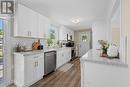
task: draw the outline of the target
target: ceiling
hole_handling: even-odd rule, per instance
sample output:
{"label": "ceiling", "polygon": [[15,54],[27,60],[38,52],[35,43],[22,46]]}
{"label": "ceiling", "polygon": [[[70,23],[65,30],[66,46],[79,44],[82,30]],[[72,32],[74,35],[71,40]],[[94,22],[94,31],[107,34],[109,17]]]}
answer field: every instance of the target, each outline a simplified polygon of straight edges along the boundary
{"label": "ceiling", "polygon": [[[60,24],[61,24],[70,28],[74,30],[79,30],[84,29],[91,28],[91,25],[96,21],[100,20],[104,20],[106,17],[108,13],[109,5],[110,7],[110,1],[112,0],[19,0],[19,2],[27,6],[44,15],[49,17],[53,20],[54,20]],[[80,23],[76,24],[72,23],[71,21],[72,19],[76,19],[76,18],[80,19]]]}

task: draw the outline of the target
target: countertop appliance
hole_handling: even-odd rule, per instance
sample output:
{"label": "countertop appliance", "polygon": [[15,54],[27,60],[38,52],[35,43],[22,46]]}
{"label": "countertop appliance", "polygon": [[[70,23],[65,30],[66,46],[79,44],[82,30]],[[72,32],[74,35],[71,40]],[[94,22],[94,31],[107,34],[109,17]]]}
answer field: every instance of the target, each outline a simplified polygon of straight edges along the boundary
{"label": "countertop appliance", "polygon": [[50,52],[45,52],[44,55],[44,74],[46,75],[50,73],[56,69],[56,51],[48,51]]}
{"label": "countertop appliance", "polygon": [[38,50],[43,50],[43,45],[39,45],[38,48]]}
{"label": "countertop appliance", "polygon": [[74,41],[69,41],[66,43],[66,47],[74,47]]}

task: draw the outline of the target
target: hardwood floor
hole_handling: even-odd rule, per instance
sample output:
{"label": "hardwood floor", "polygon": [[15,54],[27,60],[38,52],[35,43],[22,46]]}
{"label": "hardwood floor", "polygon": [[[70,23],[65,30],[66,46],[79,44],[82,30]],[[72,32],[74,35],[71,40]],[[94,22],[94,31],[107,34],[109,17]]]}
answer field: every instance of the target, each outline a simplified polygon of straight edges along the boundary
{"label": "hardwood floor", "polygon": [[[45,77],[43,78],[45,79],[42,79],[36,83],[29,87],[81,87],[81,80],[80,65],[80,61],[78,58],[70,62],[71,63],[74,65],[66,72],[65,72],[58,70],[57,71],[52,73],[49,75]],[[16,87],[14,86],[8,86],[11,87]]]}

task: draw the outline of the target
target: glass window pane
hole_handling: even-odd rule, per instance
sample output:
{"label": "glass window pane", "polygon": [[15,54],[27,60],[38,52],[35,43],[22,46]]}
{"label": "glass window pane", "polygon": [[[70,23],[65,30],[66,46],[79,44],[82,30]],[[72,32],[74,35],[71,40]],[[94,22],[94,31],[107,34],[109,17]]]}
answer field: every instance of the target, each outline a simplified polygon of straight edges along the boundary
{"label": "glass window pane", "polygon": [[4,65],[3,60],[3,40],[4,28],[4,24],[3,19],[0,19],[0,84],[3,83],[4,73],[4,66],[3,63]]}

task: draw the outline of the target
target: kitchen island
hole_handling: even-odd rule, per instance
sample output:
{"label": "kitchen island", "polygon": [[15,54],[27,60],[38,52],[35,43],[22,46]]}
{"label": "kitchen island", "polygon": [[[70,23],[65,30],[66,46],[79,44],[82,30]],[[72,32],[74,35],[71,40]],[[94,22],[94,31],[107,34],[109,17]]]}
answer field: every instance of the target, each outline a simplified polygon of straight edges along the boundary
{"label": "kitchen island", "polygon": [[104,57],[100,57],[100,53],[96,50],[91,50],[89,51],[85,54],[85,55],[81,57],[80,62],[81,60],[81,87],[128,87],[128,68],[127,64],[125,64],[119,59],[109,59]]}

